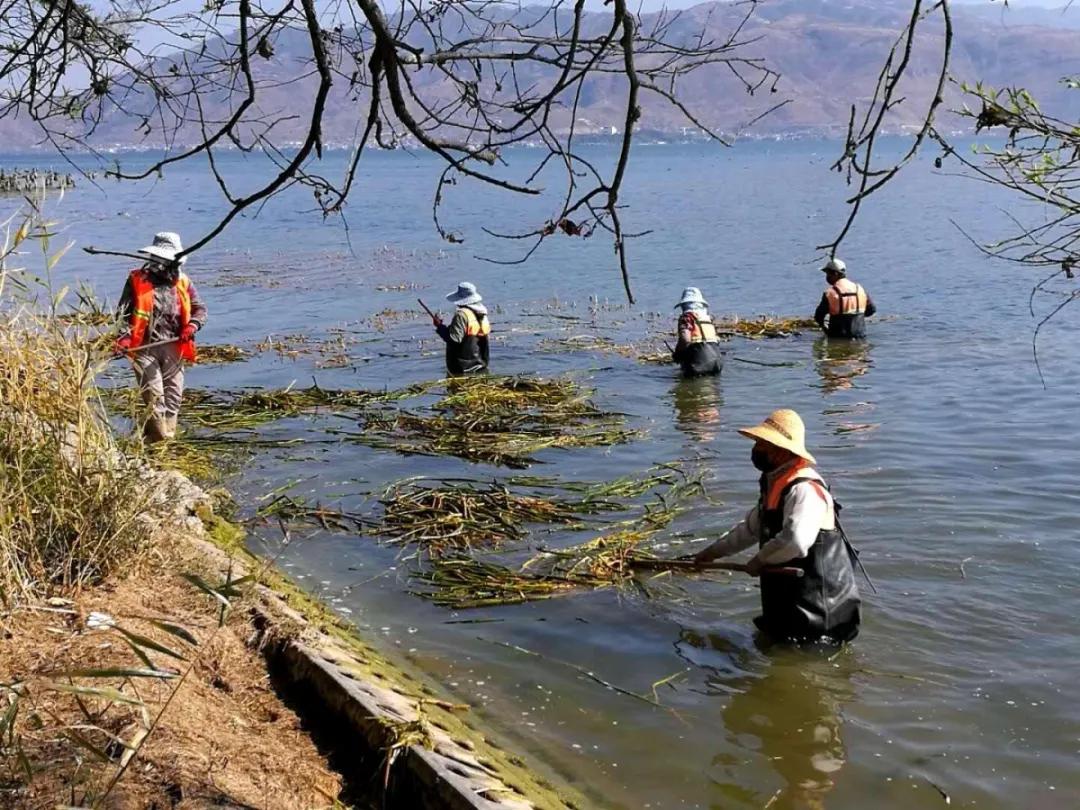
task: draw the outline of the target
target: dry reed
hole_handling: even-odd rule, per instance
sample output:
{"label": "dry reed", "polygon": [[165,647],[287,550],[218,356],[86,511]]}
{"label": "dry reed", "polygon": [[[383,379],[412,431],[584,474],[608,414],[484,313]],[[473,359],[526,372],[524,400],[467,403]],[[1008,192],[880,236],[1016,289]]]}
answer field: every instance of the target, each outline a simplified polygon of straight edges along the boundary
{"label": "dry reed", "polygon": [[29,599],[54,587],[79,587],[127,564],[144,550],[148,532],[136,521],[146,502],[146,486],[137,467],[122,457],[98,399],[94,376],[104,368],[104,357],[87,349],[91,327],[76,319],[61,320],[56,311],[62,297],[14,284],[20,271],[12,266],[18,247],[38,242],[50,267],[56,260],[46,250],[51,223],[43,222],[34,210],[13,235],[9,227],[0,255],[0,601]]}

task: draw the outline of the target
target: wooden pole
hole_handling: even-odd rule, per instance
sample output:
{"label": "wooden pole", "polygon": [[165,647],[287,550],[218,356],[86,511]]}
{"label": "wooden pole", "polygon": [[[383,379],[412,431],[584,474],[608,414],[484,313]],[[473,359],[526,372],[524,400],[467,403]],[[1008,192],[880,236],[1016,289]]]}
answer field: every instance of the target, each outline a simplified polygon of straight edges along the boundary
{"label": "wooden pole", "polygon": [[[632,568],[636,568],[652,570],[680,570],[695,571],[724,570],[748,573],[747,565],[741,563],[725,562],[716,562],[698,563],[692,560],[668,559],[657,559],[655,560],[631,560],[628,565]],[[804,576],[804,571],[799,568],[787,566],[766,566],[761,569],[759,575],[779,575],[800,577]]]}

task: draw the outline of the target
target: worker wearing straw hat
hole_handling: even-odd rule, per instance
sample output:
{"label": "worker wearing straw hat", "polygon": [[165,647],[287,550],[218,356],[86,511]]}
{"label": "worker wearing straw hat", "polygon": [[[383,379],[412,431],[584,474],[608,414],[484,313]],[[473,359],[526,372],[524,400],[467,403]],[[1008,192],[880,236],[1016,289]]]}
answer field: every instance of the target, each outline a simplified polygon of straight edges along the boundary
{"label": "worker wearing straw hat", "polygon": [[[846,275],[847,269],[843,261],[834,257],[829,260],[821,270],[825,275],[828,286],[822,296],[814,315],[815,320],[830,338],[862,339],[866,336],[865,319],[876,314],[876,306],[862,286],[848,279]],[[828,316],[828,326],[824,323]]]}
{"label": "worker wearing straw hat", "polygon": [[184,389],[184,362],[196,362],[194,335],[206,323],[207,311],[194,285],[181,268],[185,260],[179,235],[169,232],[155,234],[152,244],[137,252],[147,257],[146,264],[130,272],[118,307],[123,329],[114,346],[116,354],[127,354],[132,362],[143,399],[149,411],[144,427],[144,435],[149,442],[174,437]]}
{"label": "worker wearing straw hat", "polygon": [[[693,558],[700,563],[739,552],[757,543],[759,548],[747,567],[748,572],[761,577],[762,615],[754,621],[760,629],[775,640],[814,641],[824,638],[839,642],[852,640],[858,634],[861,601],[854,573],[856,555],[837,520],[839,508],[824,481],[813,467],[816,461],[805,447],[805,426],[795,410],[776,410],[758,426],[738,430],[740,434],[755,440],[750,460],[761,472],[759,501],[743,521]],[[774,565],[803,572],[799,577],[769,572]]]}
{"label": "worker wearing straw hat", "polygon": [[455,292],[446,295],[446,299],[456,305],[457,309],[449,326],[445,325],[437,315],[431,315],[437,332],[446,344],[446,363],[449,374],[453,376],[487,372],[489,363],[489,336],[491,328],[486,309],[475,285],[470,282],[461,282]]}
{"label": "worker wearing straw hat", "polygon": [[677,343],[672,353],[673,360],[681,365],[683,375],[689,377],[720,374],[722,369],[722,358],[719,349],[719,339],[714,325],[708,311],[708,304],[698,287],[687,287],[683,292],[680,300],[675,306],[682,311],[677,324],[678,338]]}

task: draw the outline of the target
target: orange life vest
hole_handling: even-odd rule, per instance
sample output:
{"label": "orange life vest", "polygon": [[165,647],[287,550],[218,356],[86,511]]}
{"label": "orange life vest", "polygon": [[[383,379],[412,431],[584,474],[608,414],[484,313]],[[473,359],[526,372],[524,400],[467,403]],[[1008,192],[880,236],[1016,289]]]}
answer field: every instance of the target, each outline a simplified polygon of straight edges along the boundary
{"label": "orange life vest", "polygon": [[490,333],[490,321],[485,317],[481,320],[473,310],[467,307],[462,307],[458,310],[462,312],[465,319],[465,337],[487,337]]}
{"label": "orange life vest", "polygon": [[820,530],[832,530],[835,526],[834,510],[832,498],[827,492],[820,476],[805,459],[796,459],[771,478],[767,479],[767,486],[763,498],[762,509],[771,512],[782,508],[782,498],[790,486],[802,480],[808,480],[820,497],[826,502],[828,509]]}
{"label": "orange life vest", "polygon": [[825,290],[829,305],[829,312],[830,316],[849,315],[857,315],[865,312],[867,305],[867,296],[865,290],[859,285],[846,278],[842,278]]}
{"label": "orange life vest", "polygon": [[[140,268],[131,272],[130,277],[133,300],[133,309],[130,322],[131,345],[133,349],[144,345],[154,307],[154,285],[148,273]],[[191,280],[181,271],[174,285],[180,310],[180,326],[181,331],[190,323],[191,305],[189,288]],[[179,341],[179,351],[182,359],[195,364],[197,358],[194,341]],[[129,357],[133,357],[135,353],[129,353]]]}
{"label": "orange life vest", "polygon": [[711,319],[703,319],[692,312],[687,312],[688,319],[690,327],[690,343],[709,343],[718,342],[718,336],[714,325]]}

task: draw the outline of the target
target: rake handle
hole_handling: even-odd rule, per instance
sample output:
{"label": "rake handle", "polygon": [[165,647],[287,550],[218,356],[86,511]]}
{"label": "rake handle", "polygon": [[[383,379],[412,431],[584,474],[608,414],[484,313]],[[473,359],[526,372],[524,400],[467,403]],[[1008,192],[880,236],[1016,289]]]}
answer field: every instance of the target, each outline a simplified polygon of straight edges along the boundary
{"label": "rake handle", "polygon": [[[667,570],[676,569],[700,571],[717,570],[726,570],[747,573],[747,566],[741,563],[725,562],[719,562],[697,563],[691,560],[668,559],[670,560],[639,560],[630,562],[630,567],[654,570]],[[777,575],[799,577],[803,577],[806,573],[800,568],[788,566],[774,566],[763,568],[759,575]]]}
{"label": "rake handle", "polygon": [[129,353],[138,352],[147,349],[179,342],[179,338],[172,339],[164,340],[141,345],[133,348],[121,354],[114,354],[110,359],[118,359],[125,356]]}

